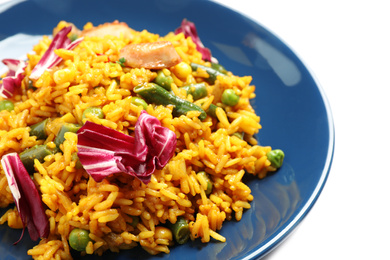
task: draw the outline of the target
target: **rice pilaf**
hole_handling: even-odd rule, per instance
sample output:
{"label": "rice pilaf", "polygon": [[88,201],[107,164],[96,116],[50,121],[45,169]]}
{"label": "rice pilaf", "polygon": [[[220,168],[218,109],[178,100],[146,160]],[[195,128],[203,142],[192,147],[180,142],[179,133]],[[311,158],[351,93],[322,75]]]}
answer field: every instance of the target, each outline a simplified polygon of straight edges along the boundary
{"label": "rice pilaf", "polygon": [[[182,33],[171,32],[164,36],[145,31],[126,30],[127,33],[97,35],[84,33],[94,31],[97,27],[88,22],[81,31],[74,27],[69,37],[76,31],[76,37],[84,37],[74,49],[54,49],[55,54],[63,60],[53,67],[44,71],[37,79],[31,80],[29,76],[51,44],[53,37],[44,36],[28,55],[21,86],[10,99],[14,105],[13,111],[0,110],[0,157],[15,152],[19,154],[29,148],[43,145],[56,151],[45,156],[43,160],[34,159],[32,178],[40,195],[49,225],[49,234],[47,238],[41,238],[38,245],[26,252],[34,259],[71,259],[70,235],[73,229],[88,230],[89,237],[81,253],[102,255],[107,250],[117,252],[139,246],[151,254],[169,253],[171,247],[177,242],[170,226],[184,219],[188,226],[190,240],[200,239],[204,243],[214,240],[224,242],[225,238],[218,233],[225,221],[240,220],[244,211],[249,208],[253,197],[250,189],[242,180],[245,174],[250,174],[263,178],[269,173],[277,170],[266,155],[273,150],[268,146],[260,146],[254,136],[261,129],[260,118],[249,103],[255,96],[255,86],[251,85],[252,76],[237,76],[230,72],[219,73],[213,83],[208,82],[209,74],[203,68],[193,69],[189,64],[197,64],[208,67],[212,67],[212,62],[204,60],[192,38]],[[99,182],[94,180],[81,165],[78,156],[78,133],[70,131],[64,134],[64,141],[58,146],[55,141],[63,124],[83,125],[87,121],[133,136],[137,121],[142,111],[158,119],[162,126],[174,132],[177,143],[172,157],[162,169],[156,169],[150,177],[150,182],[146,184],[136,177],[120,172],[110,175]],[[121,49],[130,44],[150,43],[170,42],[182,61],[176,65],[159,69],[126,66],[121,59]],[[191,110],[184,114],[175,114],[175,105],[161,105],[146,101],[146,105],[135,103],[133,97],[141,97],[134,91],[141,86],[155,82],[160,72],[172,79],[169,93],[209,111],[211,106],[215,107],[214,114],[200,120],[200,111]],[[13,206],[14,200],[3,167],[0,173],[0,206],[10,208],[0,219],[0,223],[19,229],[24,228],[17,209]],[[197,100],[183,87],[201,82],[206,86],[207,94]],[[42,140],[31,134],[31,127],[48,118],[45,128],[46,136]],[[235,105],[226,105],[222,100],[225,89],[233,90],[239,98]],[[84,112],[91,107],[100,108],[102,116]],[[70,24],[62,20],[54,30],[54,34]]]}

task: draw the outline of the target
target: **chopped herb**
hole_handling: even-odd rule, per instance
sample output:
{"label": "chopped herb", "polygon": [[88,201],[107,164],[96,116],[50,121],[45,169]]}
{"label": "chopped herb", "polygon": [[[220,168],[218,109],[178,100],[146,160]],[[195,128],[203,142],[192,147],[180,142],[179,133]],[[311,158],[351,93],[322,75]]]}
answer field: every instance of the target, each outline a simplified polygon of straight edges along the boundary
{"label": "chopped herb", "polygon": [[121,67],[125,67],[125,65],[126,59],[123,57],[121,58],[117,61],[115,62],[118,63]]}

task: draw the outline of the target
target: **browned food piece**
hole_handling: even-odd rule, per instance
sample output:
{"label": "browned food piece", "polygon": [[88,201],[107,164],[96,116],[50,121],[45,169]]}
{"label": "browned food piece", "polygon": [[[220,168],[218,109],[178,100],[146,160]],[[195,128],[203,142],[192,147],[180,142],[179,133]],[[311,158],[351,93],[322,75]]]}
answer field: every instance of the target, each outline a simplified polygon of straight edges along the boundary
{"label": "browned food piece", "polygon": [[158,42],[131,44],[127,45],[120,50],[119,58],[125,59],[124,65],[128,67],[137,68],[159,69],[171,67],[181,62],[181,59],[171,42],[167,41],[160,41]]}
{"label": "browned food piece", "polygon": [[133,29],[130,28],[126,23],[122,22],[114,21],[115,22],[102,24],[96,27],[95,27],[82,31],[80,36],[99,37],[103,37],[107,35],[110,35],[118,37],[122,36],[129,39],[133,39]]}

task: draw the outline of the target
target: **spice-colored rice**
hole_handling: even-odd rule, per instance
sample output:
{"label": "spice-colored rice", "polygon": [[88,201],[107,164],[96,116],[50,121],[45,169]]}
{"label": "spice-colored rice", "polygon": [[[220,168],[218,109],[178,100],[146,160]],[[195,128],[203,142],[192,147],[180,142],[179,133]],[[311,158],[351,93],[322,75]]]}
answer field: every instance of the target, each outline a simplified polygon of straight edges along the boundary
{"label": "spice-colored rice", "polygon": [[[173,117],[171,107],[148,105],[146,111],[160,120],[161,124],[175,132],[177,137],[176,153],[164,169],[155,171],[148,186],[133,177],[117,174],[97,183],[82,169],[78,169],[71,155],[77,151],[77,134],[67,133],[59,153],[47,156],[42,164],[36,160],[35,165],[34,181],[41,195],[50,226],[50,238],[40,240],[39,244],[26,253],[35,259],[72,259],[68,242],[70,231],[75,228],[89,229],[91,241],[83,254],[93,254],[102,255],[107,249],[115,252],[141,246],[151,254],[168,253],[173,242],[158,236],[157,228],[169,222],[174,223],[180,215],[190,223],[191,240],[199,238],[205,243],[213,239],[224,242],[225,238],[218,233],[224,222],[234,218],[239,221],[253,199],[250,188],[242,182],[244,174],[252,174],[262,178],[270,171],[275,171],[265,155],[272,147],[258,146],[254,137],[261,127],[260,120],[249,103],[255,95],[250,76],[238,77],[229,72],[227,76],[220,76],[214,85],[208,85],[209,96],[195,102],[206,109],[213,103],[223,107],[216,110],[218,120],[209,117],[204,121],[198,120],[198,112],[189,112],[187,116]],[[106,36],[104,38],[86,37],[74,50],[56,50],[56,54],[64,60],[59,65],[44,73],[34,84],[34,90],[28,87],[28,77],[23,80],[21,89],[13,97],[15,108],[13,112],[0,111],[0,156],[12,152],[21,152],[27,148],[43,143],[53,146],[53,140],[63,122],[83,124],[82,115],[85,109],[92,106],[101,107],[105,116],[102,120],[90,114],[86,120],[109,127],[126,134],[131,133],[142,109],[130,103],[133,88],[142,83],[151,81],[157,76],[154,70],[122,68],[119,64],[110,61],[118,59],[119,49],[130,42],[122,37]],[[162,36],[145,31],[134,31],[133,43],[167,40],[172,42],[183,61],[210,65],[202,59],[191,38],[185,38],[183,34],[176,35],[172,33]],[[183,79],[174,74],[174,69],[164,69],[164,73],[173,75],[172,91],[182,97],[179,87],[188,83],[203,81],[204,72],[199,70]],[[25,71],[27,76],[51,43],[51,38],[45,35],[28,56],[28,65]],[[48,117],[53,119],[48,126],[49,134],[45,141],[29,135],[30,126]],[[6,207],[14,203],[4,172],[0,171],[0,207]],[[6,223],[12,228],[23,228],[16,208],[10,208],[0,219],[1,225]],[[226,88],[234,89],[241,97],[239,103],[232,108],[221,104],[221,93]],[[213,192],[206,196],[207,183],[196,175],[197,171],[205,171],[213,181]],[[231,134],[236,132],[246,132],[244,141]],[[141,221],[135,226],[130,225],[133,220],[131,216],[138,216]],[[58,26],[62,27],[66,23],[60,22]],[[85,27],[92,27],[89,22]]]}

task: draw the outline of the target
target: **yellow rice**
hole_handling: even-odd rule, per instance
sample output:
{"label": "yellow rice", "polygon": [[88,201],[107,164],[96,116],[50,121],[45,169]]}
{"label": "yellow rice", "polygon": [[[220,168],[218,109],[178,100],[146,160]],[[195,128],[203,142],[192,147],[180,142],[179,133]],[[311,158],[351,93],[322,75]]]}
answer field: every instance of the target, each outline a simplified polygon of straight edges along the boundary
{"label": "yellow rice", "polygon": [[[169,253],[173,242],[172,238],[162,236],[160,230],[167,222],[175,223],[179,215],[189,221],[191,240],[200,239],[204,244],[214,239],[223,242],[227,239],[218,233],[224,222],[234,219],[239,221],[253,199],[250,188],[242,181],[244,174],[252,174],[262,178],[270,171],[275,171],[265,155],[272,147],[258,146],[255,137],[261,127],[259,117],[249,103],[255,96],[255,88],[251,83],[251,76],[237,77],[230,72],[225,76],[219,76],[214,85],[208,85],[209,95],[195,102],[206,110],[212,103],[222,107],[216,110],[218,120],[208,117],[205,121],[198,120],[198,112],[189,112],[186,116],[172,117],[172,107],[148,105],[147,112],[160,120],[161,124],[176,133],[177,145],[175,154],[164,169],[155,171],[148,186],[133,177],[117,174],[97,183],[82,169],[77,169],[72,154],[77,152],[77,133],[67,133],[59,153],[47,156],[44,162],[35,161],[34,181],[41,195],[50,226],[50,235],[26,253],[34,259],[72,259],[68,242],[70,231],[75,228],[89,229],[91,241],[82,254],[94,254],[101,255],[107,250],[117,252],[139,246],[152,254]],[[43,143],[53,147],[53,141],[61,125],[65,122],[83,124],[82,117],[83,111],[89,107],[94,106],[102,108],[104,115],[103,119],[88,115],[89,120],[129,135],[133,129],[142,108],[130,103],[130,98],[135,94],[131,91],[137,85],[152,81],[157,76],[156,71],[142,68],[125,68],[112,61],[118,60],[119,49],[130,43],[128,39],[113,36],[97,37],[87,37],[73,50],[56,49],[56,54],[64,60],[59,65],[44,73],[34,84],[34,88],[29,88],[28,76],[50,44],[52,37],[44,36],[28,55],[28,65],[21,89],[12,98],[16,108],[12,112],[0,111],[0,156],[12,152],[21,152],[27,148]],[[203,61],[190,37],[172,33],[162,36],[145,31],[133,31],[132,43],[151,42],[160,40],[171,41],[184,62],[193,62],[210,66],[209,62]],[[178,87],[195,82],[203,82],[204,71],[194,71],[184,77],[174,68],[168,68],[163,73],[173,75],[172,91],[177,95],[186,98]],[[29,135],[30,126],[48,117],[52,119],[48,127],[48,136],[45,141]],[[0,207],[7,207],[14,204],[4,172],[0,171]],[[16,208],[12,207],[0,219],[0,223],[13,228],[23,228]],[[231,89],[240,94],[240,101],[236,106],[230,107],[221,104],[221,94],[224,89]],[[213,191],[209,196],[205,192],[207,187],[205,180],[196,175],[200,171],[206,171],[213,183]],[[131,225],[133,220],[132,216],[138,216],[140,220],[136,227]],[[244,140],[232,135],[237,132],[245,132]],[[65,23],[60,21],[58,28],[63,27]],[[92,26],[89,22],[86,27]]]}

